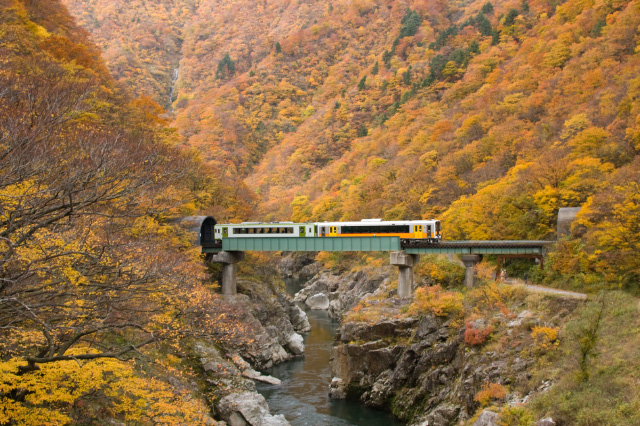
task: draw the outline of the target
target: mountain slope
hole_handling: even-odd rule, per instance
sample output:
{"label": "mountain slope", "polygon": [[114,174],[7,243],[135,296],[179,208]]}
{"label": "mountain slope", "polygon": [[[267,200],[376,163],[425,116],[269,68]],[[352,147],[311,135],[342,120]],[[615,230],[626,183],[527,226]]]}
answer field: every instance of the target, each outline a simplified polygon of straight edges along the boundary
{"label": "mountain slope", "polygon": [[[402,1],[375,0],[291,3],[234,1],[200,1],[185,26],[175,107],[175,125],[187,144],[196,148],[215,172],[239,183],[242,178],[255,193],[260,206],[253,218],[306,220],[441,217],[445,220],[446,238],[552,238],[557,208],[589,204],[582,222],[594,224],[597,201],[616,176],[635,170],[640,142],[637,71],[640,16],[638,1],[568,1],[560,5],[550,1],[471,1],[450,3],[436,0]],[[132,3],[133,14],[142,14],[144,3]],[[633,209],[621,223],[639,214]]]}

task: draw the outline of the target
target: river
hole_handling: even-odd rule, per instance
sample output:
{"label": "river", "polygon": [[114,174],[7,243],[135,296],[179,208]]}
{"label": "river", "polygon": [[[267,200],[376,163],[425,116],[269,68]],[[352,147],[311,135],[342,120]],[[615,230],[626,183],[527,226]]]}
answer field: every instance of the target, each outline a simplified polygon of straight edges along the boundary
{"label": "river", "polygon": [[[311,332],[305,336],[305,357],[292,360],[267,370],[263,373],[279,378],[283,384],[276,386],[257,383],[258,391],[266,398],[272,414],[283,414],[293,426],[400,426],[405,424],[393,418],[390,414],[369,408],[355,401],[335,400],[328,397],[329,384],[331,380],[331,368],[330,357],[335,333],[338,327],[337,321],[331,319],[326,311],[318,311],[306,310],[311,326]],[[295,280],[286,280],[287,292],[293,296],[305,283]]]}

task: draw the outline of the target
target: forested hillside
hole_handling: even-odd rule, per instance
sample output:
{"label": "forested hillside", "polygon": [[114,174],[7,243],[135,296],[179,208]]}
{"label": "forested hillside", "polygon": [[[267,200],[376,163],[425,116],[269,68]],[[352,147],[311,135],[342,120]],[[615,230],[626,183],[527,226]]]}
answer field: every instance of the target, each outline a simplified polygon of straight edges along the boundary
{"label": "forested hillside", "polygon": [[[150,52],[163,49],[163,39],[148,40],[148,32],[180,34],[180,63],[173,104],[174,124],[186,144],[196,148],[215,173],[236,181],[235,197],[249,203],[225,219],[247,220],[252,201],[260,205],[250,216],[254,219],[330,220],[369,217],[399,218],[437,217],[445,220],[445,238],[553,238],[557,208],[583,205],[579,234],[585,237],[580,245],[562,248],[582,256],[583,262],[559,262],[557,272],[605,274],[629,285],[638,278],[638,264],[633,254],[638,247],[638,151],[640,147],[640,114],[639,47],[640,3],[636,1],[470,1],[466,2],[369,0],[321,2],[214,0],[162,3],[169,13],[163,16],[153,11],[152,2],[130,2],[122,15],[99,0],[85,2],[67,1],[76,15],[106,49],[115,44],[128,47],[119,57],[108,56],[110,68],[137,90],[144,91],[134,73],[139,71],[151,75],[162,60],[153,60]],[[147,64],[133,65],[124,58],[146,57]],[[154,79],[168,82],[167,66]]]}
{"label": "forested hillside", "polygon": [[1,0],[0,5],[0,425],[101,424],[117,421],[129,424],[212,424],[209,407],[198,397],[193,371],[183,365],[189,345],[198,339],[220,345],[246,345],[252,340],[253,330],[245,321],[246,311],[225,303],[211,288],[211,282],[190,235],[174,224],[176,219],[205,208],[210,197],[201,197],[201,189],[210,184],[191,153],[178,147],[176,135],[157,114],[163,110],[148,98],[134,98],[110,76],[97,48],[57,0],[25,1]]}

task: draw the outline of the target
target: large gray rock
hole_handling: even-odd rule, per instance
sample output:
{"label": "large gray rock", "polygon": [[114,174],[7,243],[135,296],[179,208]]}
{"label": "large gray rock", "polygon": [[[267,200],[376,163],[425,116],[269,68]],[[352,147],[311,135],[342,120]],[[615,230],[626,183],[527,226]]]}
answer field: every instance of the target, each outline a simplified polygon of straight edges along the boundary
{"label": "large gray rock", "polygon": [[304,348],[303,337],[297,333],[293,333],[289,338],[288,343],[288,347],[291,352],[295,355],[300,355],[304,354],[305,346]]}
{"label": "large gray rock", "polygon": [[296,305],[292,304],[289,310],[289,316],[292,324],[296,332],[301,333],[305,333],[310,331],[311,327],[306,313]]}
{"label": "large gray rock", "polygon": [[497,422],[499,415],[496,413],[489,410],[484,410],[473,424],[473,426],[498,426]]}
{"label": "large gray rock", "polygon": [[287,426],[289,424],[283,415],[271,415],[267,403],[263,396],[255,392],[245,392],[243,393],[234,393],[222,398],[216,407],[219,415],[223,420],[227,421],[230,426]]}
{"label": "large gray rock", "polygon": [[330,304],[329,298],[324,294],[320,293],[312,296],[307,299],[305,303],[310,309],[315,310],[326,310],[329,308]]}
{"label": "large gray rock", "polygon": [[536,424],[536,426],[556,426],[556,422],[550,417],[539,420]]}

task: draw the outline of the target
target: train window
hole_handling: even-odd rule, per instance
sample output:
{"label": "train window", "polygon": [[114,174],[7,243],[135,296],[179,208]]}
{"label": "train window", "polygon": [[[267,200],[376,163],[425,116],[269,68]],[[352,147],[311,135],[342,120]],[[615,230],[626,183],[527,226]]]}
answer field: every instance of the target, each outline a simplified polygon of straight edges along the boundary
{"label": "train window", "polygon": [[287,233],[293,234],[294,233],[294,229],[292,227],[288,227],[287,229]]}

